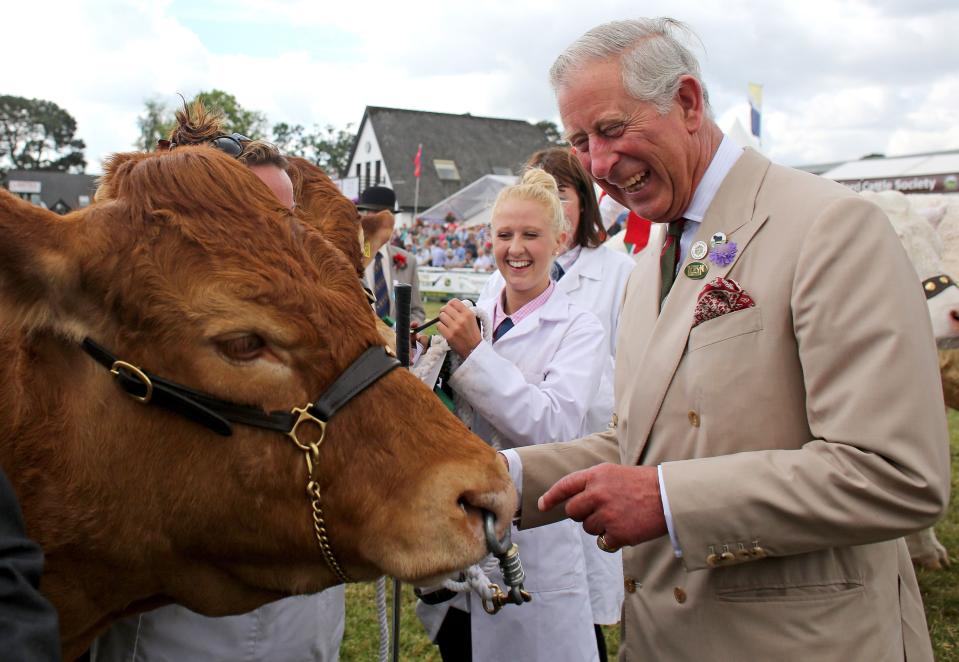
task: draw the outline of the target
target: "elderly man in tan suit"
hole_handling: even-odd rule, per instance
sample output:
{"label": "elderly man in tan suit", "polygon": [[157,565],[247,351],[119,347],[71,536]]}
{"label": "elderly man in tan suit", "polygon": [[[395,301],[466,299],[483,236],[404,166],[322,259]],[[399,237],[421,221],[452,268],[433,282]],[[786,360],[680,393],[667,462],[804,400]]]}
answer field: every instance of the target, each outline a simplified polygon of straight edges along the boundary
{"label": "elderly man in tan suit", "polygon": [[562,54],[550,71],[567,136],[584,166],[613,198],[655,223],[650,246],[630,277],[620,324],[616,362],[616,411],[609,431],[573,442],[526,447],[505,453],[522,494],[521,527],[537,526],[569,515],[609,549],[623,548],[626,584],[621,660],[932,660],[932,653],[914,572],[902,536],[937,519],[949,497],[947,431],[935,349],[925,302],[899,241],[877,208],[837,184],[777,165],[726,140],[711,117],[697,61],[679,39],[686,27],[669,19],[614,22],[591,30]]}

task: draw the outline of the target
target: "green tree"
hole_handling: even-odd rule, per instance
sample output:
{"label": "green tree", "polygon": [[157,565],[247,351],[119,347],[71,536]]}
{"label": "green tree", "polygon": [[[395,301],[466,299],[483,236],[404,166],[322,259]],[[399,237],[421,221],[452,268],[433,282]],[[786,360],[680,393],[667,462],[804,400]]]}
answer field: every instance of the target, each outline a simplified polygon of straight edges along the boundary
{"label": "green tree", "polygon": [[265,114],[259,111],[245,109],[232,94],[216,89],[208,91],[201,91],[193,99],[200,100],[207,109],[219,109],[224,114],[224,121],[223,125],[225,133],[238,133],[253,139],[261,139],[265,137],[267,126],[267,119]]}
{"label": "green tree", "polygon": [[137,118],[139,136],[134,144],[135,148],[141,151],[152,151],[156,149],[158,140],[167,138],[172,128],[175,119],[172,112],[159,97],[145,100],[145,109]]}
{"label": "green tree", "polygon": [[[263,112],[245,109],[233,95],[221,90],[214,89],[209,91],[201,91],[189,101],[188,105],[199,99],[207,109],[220,111],[223,115],[223,131],[228,134],[235,132],[254,139],[261,139],[266,135],[267,119]],[[139,134],[135,144],[136,148],[143,151],[151,151],[156,148],[157,140],[168,137],[175,123],[174,109],[166,105],[161,98],[155,97],[144,101],[144,109],[137,119]]]}
{"label": "green tree", "polygon": [[560,146],[565,146],[569,144],[563,137],[555,122],[545,120],[541,120],[534,125],[542,130],[550,143]]}
{"label": "green tree", "polygon": [[83,172],[86,165],[84,156],[85,142],[75,137],[76,121],[69,113],[52,101],[4,95],[0,99],[0,168],[47,170]]}
{"label": "green tree", "polygon": [[291,125],[285,122],[280,122],[273,125],[272,132],[272,141],[282,153],[292,156],[300,156],[304,158],[311,158],[304,152],[303,141],[305,128],[301,125]]}
{"label": "green tree", "polygon": [[355,135],[351,130],[353,124],[347,124],[346,129],[338,129],[332,125],[320,126],[315,124],[310,132],[301,125],[291,125],[281,122],[273,126],[272,140],[283,153],[308,159],[323,169],[330,176],[336,178],[341,176],[348,165],[348,160]]}

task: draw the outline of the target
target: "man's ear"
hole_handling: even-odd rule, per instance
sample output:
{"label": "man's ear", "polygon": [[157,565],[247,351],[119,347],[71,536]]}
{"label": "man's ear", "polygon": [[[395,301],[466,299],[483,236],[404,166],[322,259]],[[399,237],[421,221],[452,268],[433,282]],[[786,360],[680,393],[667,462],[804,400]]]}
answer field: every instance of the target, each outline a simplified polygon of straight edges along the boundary
{"label": "man's ear", "polygon": [[86,214],[74,214],[68,220],[49,211],[26,202],[0,189],[0,277],[0,326],[17,326],[28,330],[49,329],[79,339],[88,332],[75,313],[79,304],[80,262],[77,256],[79,249],[79,228]]}
{"label": "man's ear", "polygon": [[687,131],[694,133],[698,131],[706,117],[706,110],[703,87],[695,77],[688,75],[680,76],[679,87],[676,93],[676,103],[681,112]]}

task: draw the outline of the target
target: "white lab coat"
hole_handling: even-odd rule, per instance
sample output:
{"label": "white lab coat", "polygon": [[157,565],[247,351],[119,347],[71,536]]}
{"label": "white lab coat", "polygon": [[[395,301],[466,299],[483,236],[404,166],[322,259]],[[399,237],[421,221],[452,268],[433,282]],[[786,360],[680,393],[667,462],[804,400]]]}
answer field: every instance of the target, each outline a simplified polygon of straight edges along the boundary
{"label": "white lab coat", "polygon": [[[605,430],[610,421],[613,405],[613,359],[615,355],[616,334],[626,283],[635,263],[629,256],[610,249],[604,245],[596,248],[582,248],[579,257],[557,283],[557,288],[566,293],[575,304],[595,314],[603,327],[610,362],[604,367],[600,388],[592,399],[580,436]],[[481,300],[495,298],[505,285],[502,275],[497,271],[492,274],[485,284],[480,295]]]}
{"label": "white lab coat", "polygon": [[[626,283],[635,263],[630,256],[602,245],[596,248],[582,247],[578,258],[557,283],[557,287],[566,293],[575,304],[594,313],[603,326],[609,351],[600,386],[591,402],[579,437],[605,430],[610,421],[614,404],[613,383],[613,362],[615,355],[617,330]],[[589,580],[590,601],[593,613],[592,622],[609,625],[619,623],[624,593],[624,582],[621,553],[610,554],[598,549],[595,537],[587,533],[580,527]],[[480,299],[494,297],[505,286],[500,272],[495,272],[486,283]]]}
{"label": "white lab coat", "polygon": [[344,586],[338,585],[316,594],[284,598],[244,614],[216,618],[203,616],[178,605],[171,605],[124,619],[116,623],[95,641],[91,651],[91,662],[270,662],[277,660],[292,662],[337,662],[345,623]]}
{"label": "white lab coat", "polygon": [[[474,409],[473,432],[489,441],[496,431],[504,448],[574,439],[580,435],[588,404],[599,387],[605,363],[596,360],[598,355],[605,355],[604,330],[596,316],[574,304],[558,287],[546,302],[492,345],[484,340],[450,378],[451,387],[466,399]],[[526,572],[525,588],[532,593],[533,602],[519,606],[509,605],[493,616],[486,614],[476,596],[470,594],[471,631],[474,662],[484,662],[508,659],[556,662],[585,662],[598,659],[587,582],[587,576],[578,523],[569,520],[527,531],[511,530]],[[492,317],[495,297],[481,299],[478,304]],[[490,578],[503,584],[498,571]]]}

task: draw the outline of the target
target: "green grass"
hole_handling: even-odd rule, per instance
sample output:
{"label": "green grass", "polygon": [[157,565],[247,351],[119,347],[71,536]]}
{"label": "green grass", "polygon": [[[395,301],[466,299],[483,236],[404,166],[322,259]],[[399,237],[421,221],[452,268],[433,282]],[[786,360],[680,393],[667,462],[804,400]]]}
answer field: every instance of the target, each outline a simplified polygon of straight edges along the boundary
{"label": "green grass", "polygon": [[[949,418],[952,462],[952,500],[948,512],[936,528],[939,539],[950,552],[951,568],[938,572],[918,570],[918,577],[924,600],[929,628],[937,662],[959,662],[959,558],[955,555],[959,547],[959,438],[959,413],[950,410]],[[349,585],[346,590],[346,630],[341,650],[341,662],[366,662],[378,659],[379,640],[373,584]],[[414,613],[415,600],[411,587],[404,585],[401,615],[401,635],[400,660],[440,662],[438,650],[430,643]],[[618,627],[605,628],[610,660],[614,660],[618,649]],[[427,319],[435,317],[441,304],[426,303]],[[388,596],[388,605],[392,605],[392,598]]]}
{"label": "green grass", "polygon": [[959,413],[950,410],[949,417],[952,469],[952,495],[949,509],[945,516],[936,527],[937,537],[947,549],[952,563],[948,569],[938,572],[922,570],[917,571],[936,660],[940,662],[959,662],[959,559],[956,554],[959,549],[959,468]]}

